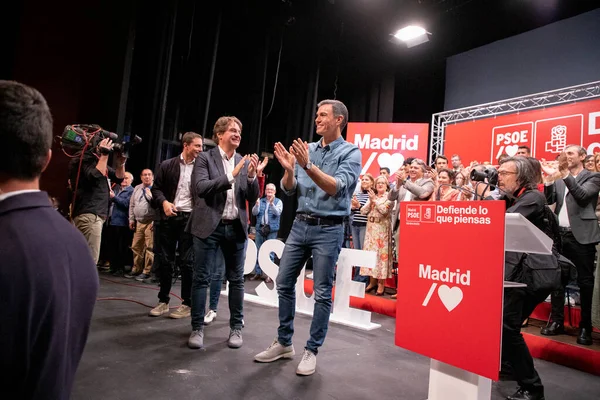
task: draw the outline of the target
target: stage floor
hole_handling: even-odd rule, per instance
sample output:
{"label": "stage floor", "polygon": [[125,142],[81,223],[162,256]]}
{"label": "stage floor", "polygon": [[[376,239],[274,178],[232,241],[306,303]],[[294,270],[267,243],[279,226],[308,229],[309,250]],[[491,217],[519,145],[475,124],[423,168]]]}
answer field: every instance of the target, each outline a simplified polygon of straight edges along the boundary
{"label": "stage floor", "polygon": [[[366,333],[332,323],[318,358],[317,372],[311,377],[296,377],[295,370],[308,335],[310,318],[297,314],[295,322],[295,358],[270,364],[254,363],[253,356],[267,347],[276,335],[278,309],[245,303],[244,347],[236,350],[229,349],[226,344],[229,328],[227,298],[221,297],[216,321],[205,329],[205,350],[187,349],[186,343],[190,330],[190,319],[176,320],[165,317],[152,318],[147,316],[148,308],[127,301],[99,301],[96,306],[87,346],[76,377],[72,398],[85,400],[130,399],[154,400],[163,399],[311,399],[405,399],[424,400],[427,396],[429,359],[394,346],[394,319],[376,314],[372,318],[373,322],[380,323],[383,327]],[[561,399],[596,400],[600,391],[600,377],[537,359],[535,363],[546,388],[546,400]],[[157,291],[122,285],[102,280],[99,297],[120,297],[155,305]],[[499,382],[493,384],[492,399],[503,399],[515,390],[516,382]],[[101,277],[124,283],[138,283],[131,280],[101,274]],[[172,291],[179,295],[180,289],[177,283]],[[171,299],[171,306],[179,305],[178,299]],[[256,282],[248,282],[248,289]],[[445,333],[440,331],[440,341]]]}

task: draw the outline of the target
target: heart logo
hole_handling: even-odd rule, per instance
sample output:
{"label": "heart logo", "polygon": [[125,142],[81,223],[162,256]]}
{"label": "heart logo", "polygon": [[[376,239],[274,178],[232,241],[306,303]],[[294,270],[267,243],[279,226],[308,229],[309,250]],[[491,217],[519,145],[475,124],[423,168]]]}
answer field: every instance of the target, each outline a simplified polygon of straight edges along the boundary
{"label": "heart logo", "polygon": [[518,145],[516,144],[508,146],[505,147],[505,149],[506,153],[511,157],[515,156],[517,153],[518,149]]}
{"label": "heart logo", "polygon": [[390,174],[392,174],[400,168],[404,162],[404,156],[399,153],[390,154],[386,153],[381,153],[378,157],[378,163],[380,167],[386,167],[390,169]]}
{"label": "heart logo", "polygon": [[450,312],[455,308],[461,303],[463,298],[463,294],[462,290],[458,287],[449,288],[449,287],[445,285],[441,285],[438,290],[438,295],[446,308]]}

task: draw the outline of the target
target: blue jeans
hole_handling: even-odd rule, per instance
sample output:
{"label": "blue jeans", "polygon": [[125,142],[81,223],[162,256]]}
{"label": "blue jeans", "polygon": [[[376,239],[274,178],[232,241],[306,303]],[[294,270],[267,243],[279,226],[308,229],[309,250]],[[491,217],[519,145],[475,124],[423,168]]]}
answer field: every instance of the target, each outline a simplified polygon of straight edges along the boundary
{"label": "blue jeans", "polygon": [[[360,226],[351,225],[352,232],[353,248],[359,250],[363,248],[364,241],[366,230],[366,225]],[[360,276],[360,267],[354,267],[354,276],[353,280],[358,282],[369,283],[369,276]]]}
{"label": "blue jeans", "polygon": [[[272,231],[268,234],[266,238],[260,233],[258,229],[256,231],[255,239],[255,243],[258,251],[262,245],[266,240],[272,239],[276,239],[277,237],[278,231]],[[262,271],[260,267],[257,258],[257,262],[255,267],[255,271],[254,271],[256,275],[262,275]],[[274,255],[272,252],[270,255],[271,261],[274,261]]]}
{"label": "blue jeans", "polygon": [[315,303],[310,331],[310,336],[305,348],[316,354],[323,343],[327,332],[332,303],[332,290],[335,268],[342,246],[344,235],[344,228],[342,224],[332,226],[314,225],[309,225],[302,221],[295,220],[285,245],[277,278],[277,287],[279,302],[279,315],[280,325],[278,329],[278,342],[284,346],[291,346],[294,329],[293,325],[296,301],[295,294],[295,285],[298,277],[305,263],[312,254],[313,260],[313,272]]}
{"label": "blue jeans", "polygon": [[223,253],[220,249],[215,253],[215,261],[213,265],[211,280],[210,284],[209,305],[209,309],[216,311],[218,306],[219,299],[225,272],[225,263]]}
{"label": "blue jeans", "polygon": [[214,264],[217,259],[217,253],[221,248],[225,263],[225,274],[229,284],[230,329],[242,329],[243,316],[244,281],[243,274],[246,237],[240,221],[236,222],[230,225],[219,224],[213,233],[204,240],[194,235],[193,239],[195,258],[192,288],[192,304],[191,319],[193,330],[203,329],[206,306],[207,289],[210,283]]}

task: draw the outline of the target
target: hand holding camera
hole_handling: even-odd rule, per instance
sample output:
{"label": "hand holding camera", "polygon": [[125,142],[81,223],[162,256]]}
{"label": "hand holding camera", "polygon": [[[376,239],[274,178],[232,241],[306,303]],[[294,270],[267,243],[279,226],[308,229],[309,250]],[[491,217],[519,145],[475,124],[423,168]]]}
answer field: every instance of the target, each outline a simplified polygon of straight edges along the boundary
{"label": "hand holding camera", "polygon": [[98,149],[101,155],[104,156],[108,156],[113,150],[114,145],[111,139],[109,138],[103,138],[98,145]]}

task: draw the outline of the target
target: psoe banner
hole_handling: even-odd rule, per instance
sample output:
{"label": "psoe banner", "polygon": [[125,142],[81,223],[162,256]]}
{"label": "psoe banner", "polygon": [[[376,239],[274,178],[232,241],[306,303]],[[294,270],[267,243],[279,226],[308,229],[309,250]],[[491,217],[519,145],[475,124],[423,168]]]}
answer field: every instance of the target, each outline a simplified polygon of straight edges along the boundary
{"label": "psoe banner", "polygon": [[405,159],[411,157],[420,158],[426,161],[429,124],[423,123],[349,123],[347,130],[347,141],[358,146],[362,153],[363,167],[361,174],[370,173],[376,178],[379,174],[380,168],[385,167],[389,168],[391,174],[397,171],[402,165]]}
{"label": "psoe banner", "polygon": [[483,162],[488,161],[495,165],[499,156],[504,153],[514,157],[519,146],[528,146],[532,152],[532,156],[539,159],[554,160],[559,153],[563,151],[566,145],[572,144],[581,145],[587,149],[588,154],[600,152],[600,99],[593,99],[570,104],[553,106],[535,110],[520,112],[453,124],[445,127],[445,134],[444,153],[449,157],[453,154],[460,154],[464,166],[473,161]]}
{"label": "psoe banner", "polygon": [[[398,291],[395,341],[396,345],[439,361],[496,381],[500,370],[504,264],[505,204],[500,201],[466,201],[462,202],[401,202],[398,278]],[[468,237],[469,251],[456,252],[454,241],[435,240],[435,238]],[[435,248],[426,248],[435,242]]]}

